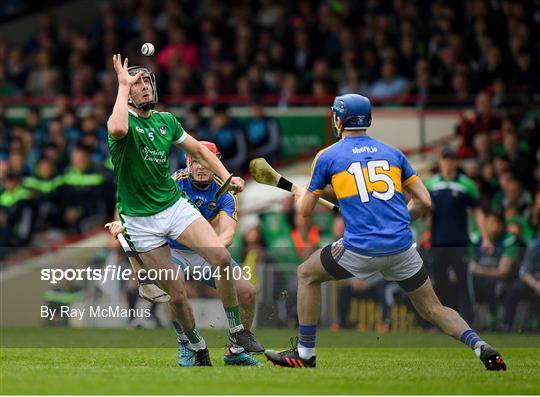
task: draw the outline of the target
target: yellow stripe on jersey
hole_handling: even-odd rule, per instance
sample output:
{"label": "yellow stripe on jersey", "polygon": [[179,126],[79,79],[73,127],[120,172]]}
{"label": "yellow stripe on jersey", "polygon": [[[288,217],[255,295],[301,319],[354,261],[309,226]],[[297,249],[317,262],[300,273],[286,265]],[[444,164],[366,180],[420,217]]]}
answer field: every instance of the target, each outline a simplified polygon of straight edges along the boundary
{"label": "yellow stripe on jersey", "polygon": [[232,215],[232,217],[234,220],[238,220],[238,206],[239,208],[238,200],[238,196],[232,193],[233,192],[227,192],[233,197],[234,201],[234,211]]}
{"label": "yellow stripe on jersey", "polygon": [[[343,171],[332,176],[332,185],[338,199],[359,195],[358,189],[354,175],[347,171]],[[386,171],[380,167],[376,168],[376,174],[385,174],[391,178],[394,185],[395,191],[400,193],[402,192],[401,175],[402,171],[400,167],[391,166],[390,170]],[[382,193],[386,192],[388,189],[387,183],[382,181],[371,182],[369,179],[368,171],[367,169],[363,169],[364,178],[368,192],[371,193],[374,191]]]}
{"label": "yellow stripe on jersey", "polygon": [[332,186],[338,199],[358,195],[358,191],[355,180],[354,176],[347,171],[343,171],[339,173],[332,176]]}
{"label": "yellow stripe on jersey", "polygon": [[404,181],[402,185],[403,187],[404,188],[418,179],[419,179],[419,176],[417,175],[412,175],[412,176],[408,178],[408,179]]}
{"label": "yellow stripe on jersey", "polygon": [[178,180],[185,179],[189,177],[189,172],[187,171],[182,171],[184,172],[179,172],[172,175],[173,179]]}

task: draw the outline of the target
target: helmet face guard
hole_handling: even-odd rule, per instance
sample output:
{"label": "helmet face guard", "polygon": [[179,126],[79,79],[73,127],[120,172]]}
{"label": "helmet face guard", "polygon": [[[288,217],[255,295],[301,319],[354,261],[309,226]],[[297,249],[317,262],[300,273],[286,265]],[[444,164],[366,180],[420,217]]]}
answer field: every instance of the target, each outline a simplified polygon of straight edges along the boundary
{"label": "helmet face guard", "polygon": [[[189,178],[192,184],[196,187],[201,190],[205,190],[209,188],[213,179],[213,173],[208,170],[210,175],[208,179],[204,180],[197,180],[194,178],[192,165],[193,161],[190,155],[187,155],[187,166],[189,174]],[[221,154],[215,144],[211,142],[207,141],[200,141],[201,144],[206,147],[219,158],[221,158]]]}
{"label": "helmet face guard", "polygon": [[140,72],[144,72],[140,77],[142,78],[146,77],[150,79],[150,84],[152,88],[153,94],[153,99],[150,101],[137,104],[129,96],[128,104],[138,109],[145,111],[153,109],[156,105],[158,101],[157,88],[156,81],[154,73],[145,67],[139,66],[133,66],[128,68],[128,73],[133,76]]}

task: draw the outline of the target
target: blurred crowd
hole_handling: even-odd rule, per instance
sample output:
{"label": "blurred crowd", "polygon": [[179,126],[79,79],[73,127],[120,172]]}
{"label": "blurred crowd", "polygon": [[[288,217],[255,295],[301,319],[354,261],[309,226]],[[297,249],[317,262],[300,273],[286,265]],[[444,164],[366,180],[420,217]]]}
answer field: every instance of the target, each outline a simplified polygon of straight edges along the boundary
{"label": "blurred crowd", "polygon": [[[359,2],[350,0],[279,2],[269,0],[225,2],[206,0],[197,2],[170,0],[123,0],[101,4],[99,16],[86,31],[45,13],[41,16],[33,34],[23,45],[12,44],[7,36],[0,40],[0,96],[28,95],[49,96],[64,94],[74,97],[84,97],[99,94],[111,98],[116,94],[116,77],[112,68],[111,55],[117,52],[129,57],[131,65],[144,63],[156,73],[161,97],[171,101],[193,95],[208,104],[219,100],[246,101],[256,95],[269,95],[274,103],[286,104],[307,97],[309,102],[325,104],[337,93],[353,92],[365,94],[376,99],[388,99],[404,94],[412,94],[411,104],[471,106],[475,94],[486,90],[496,97],[498,106],[526,103],[539,92],[538,59],[538,30],[533,28],[540,20],[538,1],[476,0],[464,2],[436,1],[371,0]],[[141,44],[149,41],[156,45],[156,55],[147,59],[139,53]]]}

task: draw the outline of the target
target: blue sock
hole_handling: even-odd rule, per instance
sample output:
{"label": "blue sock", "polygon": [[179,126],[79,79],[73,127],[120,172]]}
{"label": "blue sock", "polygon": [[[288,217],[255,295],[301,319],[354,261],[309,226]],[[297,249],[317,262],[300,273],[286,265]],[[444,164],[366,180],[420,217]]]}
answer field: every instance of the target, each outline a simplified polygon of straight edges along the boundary
{"label": "blue sock", "polygon": [[298,330],[299,338],[299,347],[307,348],[311,349],[315,348],[316,335],[317,325],[299,325],[299,332]]}
{"label": "blue sock", "polygon": [[482,340],[476,332],[471,329],[470,329],[463,332],[460,337],[461,342],[462,342],[473,349],[475,349],[486,343]]}

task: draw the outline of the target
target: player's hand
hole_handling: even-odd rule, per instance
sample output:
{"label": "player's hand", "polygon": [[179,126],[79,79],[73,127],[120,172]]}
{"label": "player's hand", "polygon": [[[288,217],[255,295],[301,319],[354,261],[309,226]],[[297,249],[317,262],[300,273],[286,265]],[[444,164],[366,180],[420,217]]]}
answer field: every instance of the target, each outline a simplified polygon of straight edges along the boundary
{"label": "player's hand", "polygon": [[483,237],[481,247],[484,251],[490,255],[492,255],[494,252],[494,247],[492,243],[489,239]]}
{"label": "player's hand", "polygon": [[124,228],[120,221],[116,221],[105,224],[105,228],[107,228],[111,234],[116,240],[118,235],[119,234],[124,232]]}
{"label": "player's hand", "polygon": [[479,266],[477,262],[473,260],[470,263],[470,270],[472,274],[478,274],[479,272]]}
{"label": "player's hand", "polygon": [[120,85],[129,86],[129,87],[137,81],[142,75],[142,71],[133,76],[128,73],[128,58],[125,58],[122,65],[121,55],[116,53],[113,57],[113,65],[117,75],[118,81]]}
{"label": "player's hand", "polygon": [[238,193],[243,191],[244,189],[245,181],[240,177],[233,177],[231,180],[230,184],[230,188],[234,193]]}

